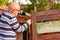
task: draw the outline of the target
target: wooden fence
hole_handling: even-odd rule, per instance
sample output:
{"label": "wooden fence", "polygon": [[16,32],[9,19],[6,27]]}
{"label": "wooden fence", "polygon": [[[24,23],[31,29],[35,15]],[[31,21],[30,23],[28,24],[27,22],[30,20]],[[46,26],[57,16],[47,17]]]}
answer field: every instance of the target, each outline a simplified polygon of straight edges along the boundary
{"label": "wooden fence", "polygon": [[[52,20],[56,20],[60,19],[60,10],[48,10],[50,11],[46,11],[42,12],[44,11],[40,12],[36,12],[34,11],[30,14],[32,14],[31,20],[32,18],[32,24],[30,28],[30,31],[28,37],[29,35],[29,39],[23,39],[24,40],[37,40],[37,33],[36,26],[36,22],[42,22]],[[21,37],[17,37],[17,40],[21,40],[20,39],[22,40],[23,35],[23,34],[22,32]],[[16,36],[21,36],[19,34]],[[26,36],[27,38],[27,35]]]}

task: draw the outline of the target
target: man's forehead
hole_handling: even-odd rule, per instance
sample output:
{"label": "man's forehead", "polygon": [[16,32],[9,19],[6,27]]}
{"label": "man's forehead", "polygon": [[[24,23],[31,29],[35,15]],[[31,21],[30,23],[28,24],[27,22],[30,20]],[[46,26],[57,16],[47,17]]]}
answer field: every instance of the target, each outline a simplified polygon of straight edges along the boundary
{"label": "man's forehead", "polygon": [[20,8],[19,4],[18,4],[14,2],[10,3],[9,6],[10,8],[19,10]]}

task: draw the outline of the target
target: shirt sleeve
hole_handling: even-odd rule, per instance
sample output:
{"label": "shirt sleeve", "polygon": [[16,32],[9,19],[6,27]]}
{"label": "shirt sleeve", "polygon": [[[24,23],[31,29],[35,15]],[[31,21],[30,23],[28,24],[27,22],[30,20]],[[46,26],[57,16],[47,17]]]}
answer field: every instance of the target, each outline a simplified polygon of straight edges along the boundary
{"label": "shirt sleeve", "polygon": [[[22,25],[20,25],[16,17],[11,15],[9,12],[4,12],[2,15],[2,16],[6,21],[6,23],[10,26],[17,32],[22,32],[26,30],[28,28],[29,24],[27,22]],[[8,20],[8,21],[7,22],[7,20]]]}
{"label": "shirt sleeve", "polygon": [[14,19],[13,17],[9,23],[10,26],[17,32],[21,32],[25,31],[28,27],[29,26],[27,22],[26,22],[22,25],[20,25],[16,18],[16,16]]}

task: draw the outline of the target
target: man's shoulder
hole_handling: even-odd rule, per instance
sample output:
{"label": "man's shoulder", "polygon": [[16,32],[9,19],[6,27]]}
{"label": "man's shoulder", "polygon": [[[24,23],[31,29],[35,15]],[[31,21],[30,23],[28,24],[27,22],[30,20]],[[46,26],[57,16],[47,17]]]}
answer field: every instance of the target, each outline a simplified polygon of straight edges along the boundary
{"label": "man's shoulder", "polygon": [[15,17],[8,12],[10,11],[5,11],[1,14],[4,16],[10,19],[14,18]]}

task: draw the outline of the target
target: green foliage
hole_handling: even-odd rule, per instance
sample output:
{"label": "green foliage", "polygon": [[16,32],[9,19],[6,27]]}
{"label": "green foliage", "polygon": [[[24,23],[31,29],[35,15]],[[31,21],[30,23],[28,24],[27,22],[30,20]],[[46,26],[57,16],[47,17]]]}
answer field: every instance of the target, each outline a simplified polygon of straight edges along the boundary
{"label": "green foliage", "polygon": [[[37,3],[37,1],[41,4],[39,5],[44,5],[48,4],[49,1],[47,0],[36,0]],[[32,4],[35,0],[31,0]]]}
{"label": "green foliage", "polygon": [[24,7],[20,9],[23,10],[29,13],[33,10],[34,10],[34,5],[32,4],[30,5],[26,5],[29,7]]}
{"label": "green foliage", "polygon": [[[39,4],[36,5],[37,9],[37,11],[43,11],[47,8],[44,8],[48,5],[49,1],[50,0],[38,0]],[[53,9],[60,9],[60,4],[57,4],[53,3],[55,4],[51,3],[52,7],[51,5],[50,10]],[[31,2],[34,2],[36,0],[31,0]],[[32,4],[32,6],[33,6],[33,5]],[[59,0],[59,1],[60,1],[60,0]]]}
{"label": "green foliage", "polygon": [[[44,7],[48,4],[48,0],[38,0],[39,4],[36,5],[37,9],[37,11],[44,11],[46,9]],[[29,8],[24,8],[22,9],[28,12],[32,12],[30,11],[34,10],[34,1],[36,0],[30,0],[32,3],[32,5],[28,5]]]}
{"label": "green foliage", "polygon": [[60,9],[60,4],[56,4],[52,5],[52,8],[50,9]]}
{"label": "green foliage", "polygon": [[[45,8],[47,4],[48,6],[49,0],[36,0],[37,1],[40,3],[36,5],[37,11],[43,11],[47,8]],[[24,7],[24,8],[21,9],[28,12],[32,12],[30,11],[34,10],[34,2],[35,0],[30,0],[32,3],[31,5],[27,5],[28,7],[29,8]],[[0,0],[0,6],[6,5],[10,4],[8,2],[8,0]],[[53,4],[50,9],[60,9],[60,4],[56,4],[50,3]],[[59,1],[60,1],[60,0],[57,0]]]}
{"label": "green foliage", "polygon": [[8,1],[6,0],[0,0],[0,6],[7,5],[8,5]]}

